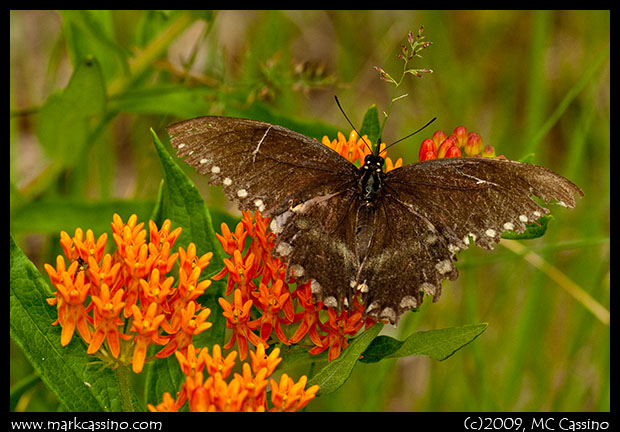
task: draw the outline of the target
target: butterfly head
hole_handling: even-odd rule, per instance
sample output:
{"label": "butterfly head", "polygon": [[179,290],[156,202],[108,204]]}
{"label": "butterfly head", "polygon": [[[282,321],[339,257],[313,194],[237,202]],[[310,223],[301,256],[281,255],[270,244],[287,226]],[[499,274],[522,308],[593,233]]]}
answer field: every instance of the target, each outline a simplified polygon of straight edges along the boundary
{"label": "butterfly head", "polygon": [[365,170],[374,170],[378,172],[383,170],[384,158],[378,155],[374,154],[367,154],[364,160],[364,163],[361,168]]}

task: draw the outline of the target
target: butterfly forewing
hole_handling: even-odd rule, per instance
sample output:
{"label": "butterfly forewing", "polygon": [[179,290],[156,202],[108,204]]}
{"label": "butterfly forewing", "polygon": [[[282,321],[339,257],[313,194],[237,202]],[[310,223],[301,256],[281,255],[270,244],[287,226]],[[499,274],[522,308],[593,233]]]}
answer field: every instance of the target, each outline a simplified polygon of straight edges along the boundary
{"label": "butterfly forewing", "polygon": [[173,124],[167,128],[172,144],[177,150],[177,155],[183,158],[201,174],[211,175],[210,184],[223,185],[225,193],[238,204],[241,210],[259,210],[266,216],[280,213],[290,207],[305,201],[315,196],[340,190],[342,185],[355,180],[357,170],[355,166],[321,143],[280,126],[251,120],[222,117],[202,117]]}

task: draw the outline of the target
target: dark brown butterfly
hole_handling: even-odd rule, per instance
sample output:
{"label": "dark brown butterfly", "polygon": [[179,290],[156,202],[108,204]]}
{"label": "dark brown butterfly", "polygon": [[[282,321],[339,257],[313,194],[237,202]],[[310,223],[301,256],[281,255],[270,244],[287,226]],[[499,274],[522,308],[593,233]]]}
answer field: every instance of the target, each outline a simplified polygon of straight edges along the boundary
{"label": "dark brown butterfly", "polygon": [[583,195],[581,189],[565,178],[539,166],[519,162],[486,158],[458,158],[438,159],[407,165],[386,173],[383,169],[383,158],[376,153],[367,156],[360,169],[322,143],[280,126],[252,120],[222,117],[202,117],[173,124],[166,129],[178,154],[200,174],[211,175],[210,184],[222,185],[227,196],[236,202],[241,210],[259,210],[263,215],[271,218],[270,229],[277,234],[274,252],[283,259],[298,281],[310,281],[313,295],[328,307],[340,309],[352,304],[353,297],[361,294],[367,315],[395,323],[404,312],[421,305],[423,293],[439,299],[442,280],[455,280],[459,273],[453,263],[459,250],[467,248],[471,241],[490,250],[504,231],[522,232],[548,210],[538,205],[531,197],[536,196],[572,208],[575,204],[574,194]]}

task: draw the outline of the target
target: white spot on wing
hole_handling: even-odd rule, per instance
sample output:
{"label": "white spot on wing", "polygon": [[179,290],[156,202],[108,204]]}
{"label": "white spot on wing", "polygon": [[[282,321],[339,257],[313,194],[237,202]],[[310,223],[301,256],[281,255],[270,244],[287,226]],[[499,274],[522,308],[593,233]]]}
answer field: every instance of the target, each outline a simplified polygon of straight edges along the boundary
{"label": "white spot on wing", "polygon": [[431,233],[426,237],[425,242],[429,245],[433,245],[437,240],[437,236]]}
{"label": "white spot on wing", "polygon": [[420,289],[424,291],[424,293],[428,295],[433,296],[436,294],[437,288],[434,284],[427,282],[425,282],[420,285]]}
{"label": "white spot on wing", "polygon": [[230,178],[226,177],[225,179],[224,177],[223,184],[226,186],[230,186],[232,184],[232,180]]}
{"label": "white spot on wing", "polygon": [[388,319],[390,322],[394,322],[396,319],[396,315],[395,311],[391,308],[390,307],[386,307],[381,311],[380,318],[384,319]]}
{"label": "white spot on wing", "polygon": [[338,304],[336,298],[332,296],[328,296],[330,297],[325,298],[323,302],[326,307],[330,308],[334,308],[338,306]]}
{"label": "white spot on wing", "polygon": [[436,270],[442,275],[451,271],[452,267],[451,261],[449,260],[445,260],[438,262],[435,266]]}
{"label": "white spot on wing", "polygon": [[520,221],[526,223],[524,222],[528,222],[528,217],[525,215],[519,215],[519,219]]}
{"label": "white spot on wing", "polygon": [[285,242],[280,242],[276,248],[276,253],[281,256],[289,256],[293,249],[291,245]]}
{"label": "white spot on wing", "polygon": [[199,163],[202,164],[206,164],[208,161],[208,159],[204,158],[200,160]]}
{"label": "white spot on wing", "polygon": [[366,313],[369,313],[374,310],[379,308],[379,302],[377,301],[373,301],[368,307],[366,310]]}
{"label": "white spot on wing", "polygon": [[404,296],[401,300],[399,307],[402,309],[411,309],[417,307],[417,300],[412,296]]}
{"label": "white spot on wing", "polygon": [[248,195],[248,193],[246,189],[239,189],[237,192],[237,196],[240,198],[246,198]]}
{"label": "white spot on wing", "polygon": [[506,222],[503,226],[504,229],[507,230],[514,230],[514,224],[510,222]]}
{"label": "white spot on wing", "polygon": [[295,264],[289,267],[294,272],[294,276],[297,277],[301,277],[305,273],[304,269],[301,265]]}
{"label": "white spot on wing", "polygon": [[211,169],[211,172],[214,174],[218,174],[220,173],[220,169],[219,167],[214,165]]}
{"label": "white spot on wing", "polygon": [[492,237],[492,238],[496,236],[496,234],[497,234],[495,230],[489,228],[489,229],[486,230],[485,233],[488,237]]}
{"label": "white spot on wing", "polygon": [[265,207],[264,202],[261,200],[263,199],[256,199],[255,201],[254,199],[254,204],[260,212],[264,211]]}
{"label": "white spot on wing", "polygon": [[314,280],[316,279],[311,279],[310,285],[312,294],[317,295],[321,293],[322,292],[322,288],[318,281]]}

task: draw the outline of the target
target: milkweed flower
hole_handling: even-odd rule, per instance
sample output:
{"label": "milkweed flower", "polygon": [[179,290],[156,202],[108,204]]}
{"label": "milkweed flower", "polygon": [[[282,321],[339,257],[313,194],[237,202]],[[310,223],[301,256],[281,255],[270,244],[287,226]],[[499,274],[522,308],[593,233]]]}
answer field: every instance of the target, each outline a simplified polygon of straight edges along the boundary
{"label": "milkweed flower", "polygon": [[[122,365],[132,365],[134,372],[142,372],[149,346],[153,344],[163,346],[155,357],[169,356],[176,350],[185,351],[192,342],[193,337],[212,326],[207,320],[210,310],[199,305],[196,300],[211,284],[211,280],[199,281],[200,275],[212,257],[212,252],[197,257],[195,244],[190,243],[187,250],[180,248],[173,252],[174,243],[181,232],[181,227],[172,230],[170,220],[165,220],[159,229],[153,221],[148,222],[149,232],[148,238],[143,222],[138,223],[137,216],[132,214],[125,224],[118,214],[114,214],[111,225],[115,249],[112,253],[105,253],[107,233],[96,238],[91,230],[76,229],[73,237],[63,231],[59,234],[64,256],[58,255],[55,267],[45,263],[45,269],[55,290],[54,297],[47,299],[48,304],[57,308],[58,318],[53,324],[62,326],[60,342],[62,346],[68,345],[76,330],[88,347],[86,352]],[[178,278],[168,274],[181,257]],[[69,260],[70,266],[66,266],[65,258]]]}
{"label": "milkweed flower", "polygon": [[296,411],[301,410],[315,397],[320,386],[314,385],[307,388],[307,377],[302,375],[297,382],[284,372],[278,381],[272,377],[281,361],[280,348],[275,348],[267,355],[263,345],[258,345],[255,351],[250,352],[251,362],[242,362],[240,372],[232,373],[237,355],[237,351],[232,351],[226,357],[222,356],[220,346],[215,344],[211,355],[208,348],[196,349],[193,345],[189,345],[186,354],[177,351],[175,354],[185,378],[176,400],[168,393],[164,393],[162,402],[156,405],[148,404],[149,411],[179,411],[186,402],[191,412],[219,412]]}
{"label": "milkweed flower", "polygon": [[[465,126],[459,126],[454,129],[451,135],[447,135],[441,130],[436,131],[431,138],[424,139],[421,144],[418,157],[419,161],[424,161],[432,159],[443,158],[460,157],[464,154],[468,157],[495,157],[495,151],[493,146],[484,146],[480,135],[474,132],[468,132]],[[498,158],[505,158],[501,154]]]}

